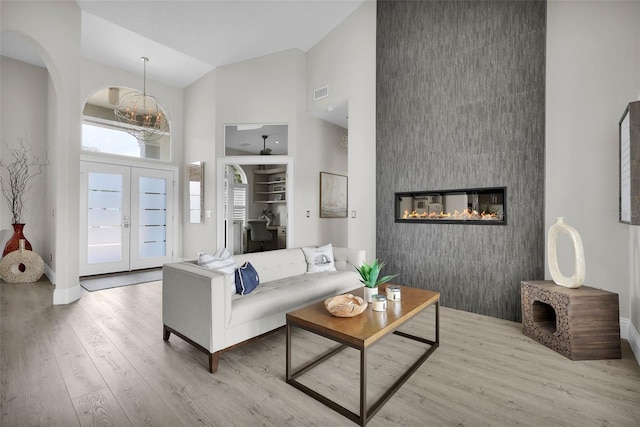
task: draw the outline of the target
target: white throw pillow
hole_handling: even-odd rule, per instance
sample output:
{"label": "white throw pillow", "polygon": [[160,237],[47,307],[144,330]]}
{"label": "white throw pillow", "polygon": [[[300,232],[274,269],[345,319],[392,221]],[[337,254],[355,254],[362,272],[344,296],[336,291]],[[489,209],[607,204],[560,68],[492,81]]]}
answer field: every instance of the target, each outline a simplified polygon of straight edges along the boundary
{"label": "white throw pillow", "polygon": [[[199,252],[198,257],[198,265],[204,267],[214,270],[223,274],[231,275],[235,275],[236,264],[234,259],[225,247],[221,247],[214,255],[209,255],[202,251]],[[230,290],[232,294],[236,294],[235,284],[233,280],[230,286]]]}
{"label": "white throw pillow", "polygon": [[313,273],[325,271],[336,271],[333,253],[332,244],[328,244],[320,247],[303,247],[302,250],[305,256],[307,264],[307,273]]}

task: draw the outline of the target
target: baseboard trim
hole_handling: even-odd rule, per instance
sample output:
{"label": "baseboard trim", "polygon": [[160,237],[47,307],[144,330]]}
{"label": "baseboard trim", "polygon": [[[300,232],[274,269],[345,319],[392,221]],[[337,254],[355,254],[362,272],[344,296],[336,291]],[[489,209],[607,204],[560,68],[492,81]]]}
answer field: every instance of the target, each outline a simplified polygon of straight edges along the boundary
{"label": "baseboard trim", "polygon": [[44,272],[45,276],[49,279],[50,283],[55,284],[55,273],[48,264],[45,264]]}
{"label": "baseboard trim", "polygon": [[629,331],[630,319],[624,318],[621,317],[619,321],[620,323],[620,335],[621,339],[629,340]]}
{"label": "baseboard trim", "polygon": [[630,319],[622,318],[620,320],[621,338],[628,340],[635,357],[640,366],[640,335]]}
{"label": "baseboard trim", "polygon": [[53,294],[53,305],[61,305],[68,304],[81,298],[81,288],[79,284],[73,286],[69,288],[62,288],[62,289],[57,286]]}

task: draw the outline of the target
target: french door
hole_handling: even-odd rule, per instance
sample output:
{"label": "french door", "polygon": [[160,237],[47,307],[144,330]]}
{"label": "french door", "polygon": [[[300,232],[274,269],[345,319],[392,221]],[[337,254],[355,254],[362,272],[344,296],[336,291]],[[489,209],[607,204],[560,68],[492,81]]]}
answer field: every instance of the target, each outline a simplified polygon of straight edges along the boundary
{"label": "french door", "polygon": [[82,161],[81,165],[80,200],[80,257],[79,270],[81,276],[109,273],[156,267],[172,261],[173,236],[174,172],[170,170],[152,169]]}

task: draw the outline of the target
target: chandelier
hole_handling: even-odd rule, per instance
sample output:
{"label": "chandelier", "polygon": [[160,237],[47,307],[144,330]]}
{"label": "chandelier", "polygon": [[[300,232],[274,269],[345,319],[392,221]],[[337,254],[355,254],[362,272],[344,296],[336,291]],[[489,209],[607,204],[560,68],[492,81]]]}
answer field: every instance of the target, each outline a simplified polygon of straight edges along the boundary
{"label": "chandelier", "polygon": [[155,141],[169,134],[169,122],[166,114],[167,108],[155,97],[146,93],[146,65],[149,59],[145,57],[140,57],[144,64],[143,79],[143,92],[133,91],[127,93],[120,97],[114,108],[114,112],[118,121],[127,132],[132,135],[140,142],[148,142]]}

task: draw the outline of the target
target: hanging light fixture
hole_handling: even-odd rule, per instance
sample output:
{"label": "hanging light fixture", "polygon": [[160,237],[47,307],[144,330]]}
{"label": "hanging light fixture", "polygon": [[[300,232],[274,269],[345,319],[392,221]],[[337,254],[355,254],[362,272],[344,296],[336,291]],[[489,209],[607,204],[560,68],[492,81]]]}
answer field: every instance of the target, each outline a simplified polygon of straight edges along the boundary
{"label": "hanging light fixture", "polygon": [[270,155],[272,151],[272,149],[266,147],[266,140],[268,137],[268,135],[262,135],[263,141],[263,148],[260,152],[260,155]]}
{"label": "hanging light fixture", "polygon": [[164,136],[169,134],[169,122],[166,114],[167,108],[155,97],[146,93],[146,65],[149,59],[145,57],[140,57],[144,64],[143,77],[143,92],[131,91],[121,96],[115,106],[114,111],[116,117],[118,121],[125,129],[129,133],[135,137],[138,141],[143,142],[155,141]]}

